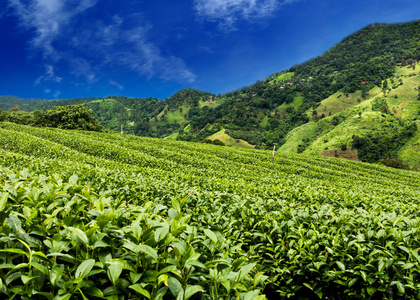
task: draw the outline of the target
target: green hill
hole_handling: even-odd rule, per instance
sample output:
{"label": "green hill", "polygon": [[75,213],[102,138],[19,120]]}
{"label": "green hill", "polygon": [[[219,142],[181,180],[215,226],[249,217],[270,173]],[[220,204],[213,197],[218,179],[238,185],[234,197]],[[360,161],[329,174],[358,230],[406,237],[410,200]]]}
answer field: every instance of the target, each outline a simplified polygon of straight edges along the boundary
{"label": "green hill", "polygon": [[[197,142],[212,138],[215,134],[223,132],[223,139],[233,146],[249,145],[261,149],[271,149],[275,143],[281,145],[280,151],[304,152],[315,154],[335,155],[339,157],[350,157],[341,151],[342,144],[352,147],[353,135],[360,137],[360,141],[366,141],[366,145],[350,155],[351,158],[372,161],[376,159],[401,159],[405,164],[416,168],[420,166],[416,153],[418,133],[409,135],[399,130],[420,117],[420,79],[418,63],[420,59],[420,21],[401,24],[376,24],[370,25],[349,36],[320,56],[270,76],[250,86],[222,95],[217,95],[192,89],[181,90],[167,99],[146,98],[138,99],[119,96],[109,96],[104,99],[84,99],[45,101],[35,99],[26,101],[13,97],[0,97],[0,107],[4,110],[16,106],[28,111],[49,109],[58,105],[83,104],[94,111],[94,115],[105,128],[136,135]],[[397,144],[388,149],[374,148],[375,141],[393,139],[390,135],[380,133],[381,127],[365,123],[376,119],[367,112],[372,112],[372,103],[382,98],[386,100],[386,118],[400,134]],[[375,136],[366,136],[372,129]],[[339,122],[341,126],[337,126],[329,124]],[[360,119],[354,118],[360,111]]]}
{"label": "green hill", "polygon": [[342,299],[361,299],[390,297],[417,298],[420,292],[419,220],[417,216],[420,185],[420,173],[393,169],[382,166],[332,158],[277,153],[273,164],[270,151],[246,149],[89,131],[69,131],[51,128],[40,128],[1,122],[0,127],[0,293],[6,298],[39,299],[210,299],[216,297],[224,299],[277,299],[280,295],[291,297]]}
{"label": "green hill", "polygon": [[[286,141],[279,150],[283,152],[302,152],[314,155],[323,155],[341,157],[372,162],[382,159],[397,158],[407,165],[416,168],[420,167],[420,157],[417,151],[418,147],[416,142],[419,130],[414,130],[415,124],[419,124],[420,116],[420,104],[418,87],[420,86],[420,70],[417,65],[406,67],[397,67],[395,73],[389,80],[389,88],[384,91],[376,87],[367,92],[365,99],[362,98],[360,92],[345,94],[339,92],[322,101],[315,110],[308,111],[308,115],[312,118],[311,122],[293,130],[286,136]],[[356,154],[351,148],[355,147],[353,136],[364,137],[365,148],[369,146],[369,158],[359,146]],[[381,148],[380,141],[384,143],[387,149]],[[374,145],[370,145],[368,140],[372,141]],[[374,136],[380,137],[378,141]],[[408,130],[409,126],[413,131]]]}

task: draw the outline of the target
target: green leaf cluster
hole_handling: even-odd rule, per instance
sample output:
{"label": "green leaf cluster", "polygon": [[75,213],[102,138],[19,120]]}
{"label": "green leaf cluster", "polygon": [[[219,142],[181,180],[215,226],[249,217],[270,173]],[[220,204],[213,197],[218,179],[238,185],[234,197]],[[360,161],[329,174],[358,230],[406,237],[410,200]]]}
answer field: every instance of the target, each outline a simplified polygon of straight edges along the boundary
{"label": "green leaf cluster", "polygon": [[263,299],[268,290],[277,291],[277,296],[291,297],[306,293],[312,298],[365,299],[370,297],[415,299],[419,297],[420,243],[418,208],[420,177],[418,173],[392,169],[382,166],[328,158],[278,154],[272,164],[270,151],[237,149],[202,143],[190,143],[89,131],[75,131],[32,127],[10,123],[0,123],[0,292],[6,298],[45,299]]}

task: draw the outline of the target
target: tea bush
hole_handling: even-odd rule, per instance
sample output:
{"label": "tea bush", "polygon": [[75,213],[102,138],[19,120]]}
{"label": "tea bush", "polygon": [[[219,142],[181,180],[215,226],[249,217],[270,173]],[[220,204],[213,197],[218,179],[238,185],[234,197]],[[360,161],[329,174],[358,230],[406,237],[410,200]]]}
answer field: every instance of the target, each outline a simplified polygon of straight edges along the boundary
{"label": "tea bush", "polygon": [[386,299],[418,299],[420,290],[420,244],[419,221],[420,177],[418,173],[375,165],[331,158],[288,154],[276,156],[273,164],[270,151],[239,149],[200,143],[190,143],[105,133],[39,128],[0,122],[0,293],[9,298],[58,300],[69,299],[265,299],[264,293],[269,289],[277,291],[279,296],[286,298],[304,293],[312,298],[351,299],[381,298]]}

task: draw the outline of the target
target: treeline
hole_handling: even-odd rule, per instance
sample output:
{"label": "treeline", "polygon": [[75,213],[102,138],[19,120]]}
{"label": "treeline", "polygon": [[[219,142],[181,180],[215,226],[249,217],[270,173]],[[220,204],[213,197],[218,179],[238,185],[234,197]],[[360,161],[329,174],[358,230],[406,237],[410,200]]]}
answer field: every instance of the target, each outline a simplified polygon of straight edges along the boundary
{"label": "treeline", "polygon": [[113,130],[120,130],[120,126],[123,126],[123,131],[126,133],[139,135],[138,132],[138,128],[144,128],[147,130],[148,126],[146,125],[152,117],[158,114],[163,109],[162,102],[156,98],[132,98],[120,96],[109,96],[104,99],[90,102],[86,104],[86,107],[94,111],[94,115],[105,128]]}
{"label": "treeline", "polygon": [[355,33],[346,38],[322,55],[303,64],[291,68],[290,71],[295,73],[295,77],[302,78],[312,76],[317,81],[324,80],[324,87],[332,92],[340,90],[351,93],[362,89],[364,85],[369,89],[375,85],[380,86],[383,79],[393,76],[396,65],[413,65],[420,60],[419,36],[420,30],[420,21],[410,22],[411,23],[386,25],[384,24],[376,24],[370,25]]}
{"label": "treeline", "polygon": [[184,123],[196,121],[194,117],[196,111],[197,112],[202,115],[206,115],[206,111],[207,107],[203,107],[204,113],[201,112],[199,103],[210,99],[214,99],[215,95],[210,93],[193,89],[185,89],[179,91],[172,96],[164,100],[156,100],[156,102],[147,104],[143,102],[137,104],[137,107],[132,118],[135,123],[134,128],[134,134],[136,135],[154,137],[164,137],[183,129],[185,125],[177,122],[168,120],[168,116],[169,112],[178,112],[178,113],[184,121]]}
{"label": "treeline", "polygon": [[92,101],[93,101],[99,98],[91,97],[77,98],[50,100],[33,98],[35,99],[25,99],[13,96],[0,96],[0,107],[3,111],[7,111],[11,109],[18,110],[27,111],[27,112],[31,111],[40,110],[44,111],[52,108],[56,106],[64,106],[81,104],[85,104]]}
{"label": "treeline", "polygon": [[71,105],[67,106],[58,106],[45,111],[38,110],[31,112],[27,112],[16,109],[11,109],[7,112],[0,110],[0,121],[6,121],[14,123],[39,127],[51,127],[63,129],[75,129],[93,131],[102,131],[103,127],[93,116],[93,111],[84,107],[83,105]]}

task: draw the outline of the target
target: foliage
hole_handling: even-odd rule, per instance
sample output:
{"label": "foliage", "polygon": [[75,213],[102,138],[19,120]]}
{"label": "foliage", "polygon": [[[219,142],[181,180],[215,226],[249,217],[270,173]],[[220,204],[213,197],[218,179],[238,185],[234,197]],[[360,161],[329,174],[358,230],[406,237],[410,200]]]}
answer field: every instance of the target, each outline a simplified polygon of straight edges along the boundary
{"label": "foliage", "polygon": [[93,111],[87,109],[82,105],[71,105],[67,106],[61,106],[55,107],[49,110],[45,111],[44,115],[45,121],[45,126],[66,129],[75,129],[95,131],[102,131],[102,126],[98,122],[93,116]]}
{"label": "foliage", "polygon": [[0,109],[0,122],[3,121],[5,121],[7,118],[7,112],[4,111]]}
{"label": "foliage", "polygon": [[0,266],[1,292],[6,298],[39,299],[163,299],[263,299],[266,284],[287,298],[305,291],[311,298],[334,299],[398,298],[417,299],[420,291],[419,222],[417,215],[420,181],[419,173],[391,169],[381,166],[327,158],[277,154],[271,164],[271,151],[237,149],[201,143],[189,143],[116,134],[31,127],[9,123],[0,123]]}
{"label": "foliage", "polygon": [[372,102],[372,111],[379,111],[383,113],[389,113],[389,109],[386,98],[381,97],[376,97]]}
{"label": "foliage", "polygon": [[225,146],[225,144],[221,141],[219,139],[209,140],[211,139],[206,139],[201,142],[202,143],[212,144],[214,145]]}
{"label": "foliage", "polygon": [[32,123],[32,114],[24,111],[16,110],[18,111],[12,110],[14,111],[9,111],[7,115],[7,119],[10,123],[11,122],[19,124],[28,125]]}
{"label": "foliage", "polygon": [[401,159],[389,158],[387,159],[382,159],[378,161],[379,163],[389,167],[400,169],[402,169],[409,170],[410,168],[409,166],[405,165]]}
{"label": "foliage", "polygon": [[94,131],[102,131],[103,128],[93,116],[93,111],[87,109],[82,105],[70,105],[68,106],[58,106],[44,112],[38,110],[31,112],[27,112],[20,110],[11,110],[7,113],[0,111],[0,120],[7,120],[12,123],[35,126],[42,127],[52,127],[66,129],[76,129]]}
{"label": "foliage", "polygon": [[358,155],[361,160],[367,162],[376,162],[381,159],[395,158],[397,152],[407,140],[414,135],[417,130],[417,123],[410,121],[406,121],[396,118],[387,118],[382,127],[376,130],[369,132],[363,136],[354,135],[353,137],[352,146],[357,149]]}
{"label": "foliage", "polygon": [[255,145],[259,145],[264,141],[264,137],[263,136],[260,132],[252,130],[253,131],[239,130],[227,130],[226,133],[230,136],[235,139],[240,139],[245,140],[250,143]]}

